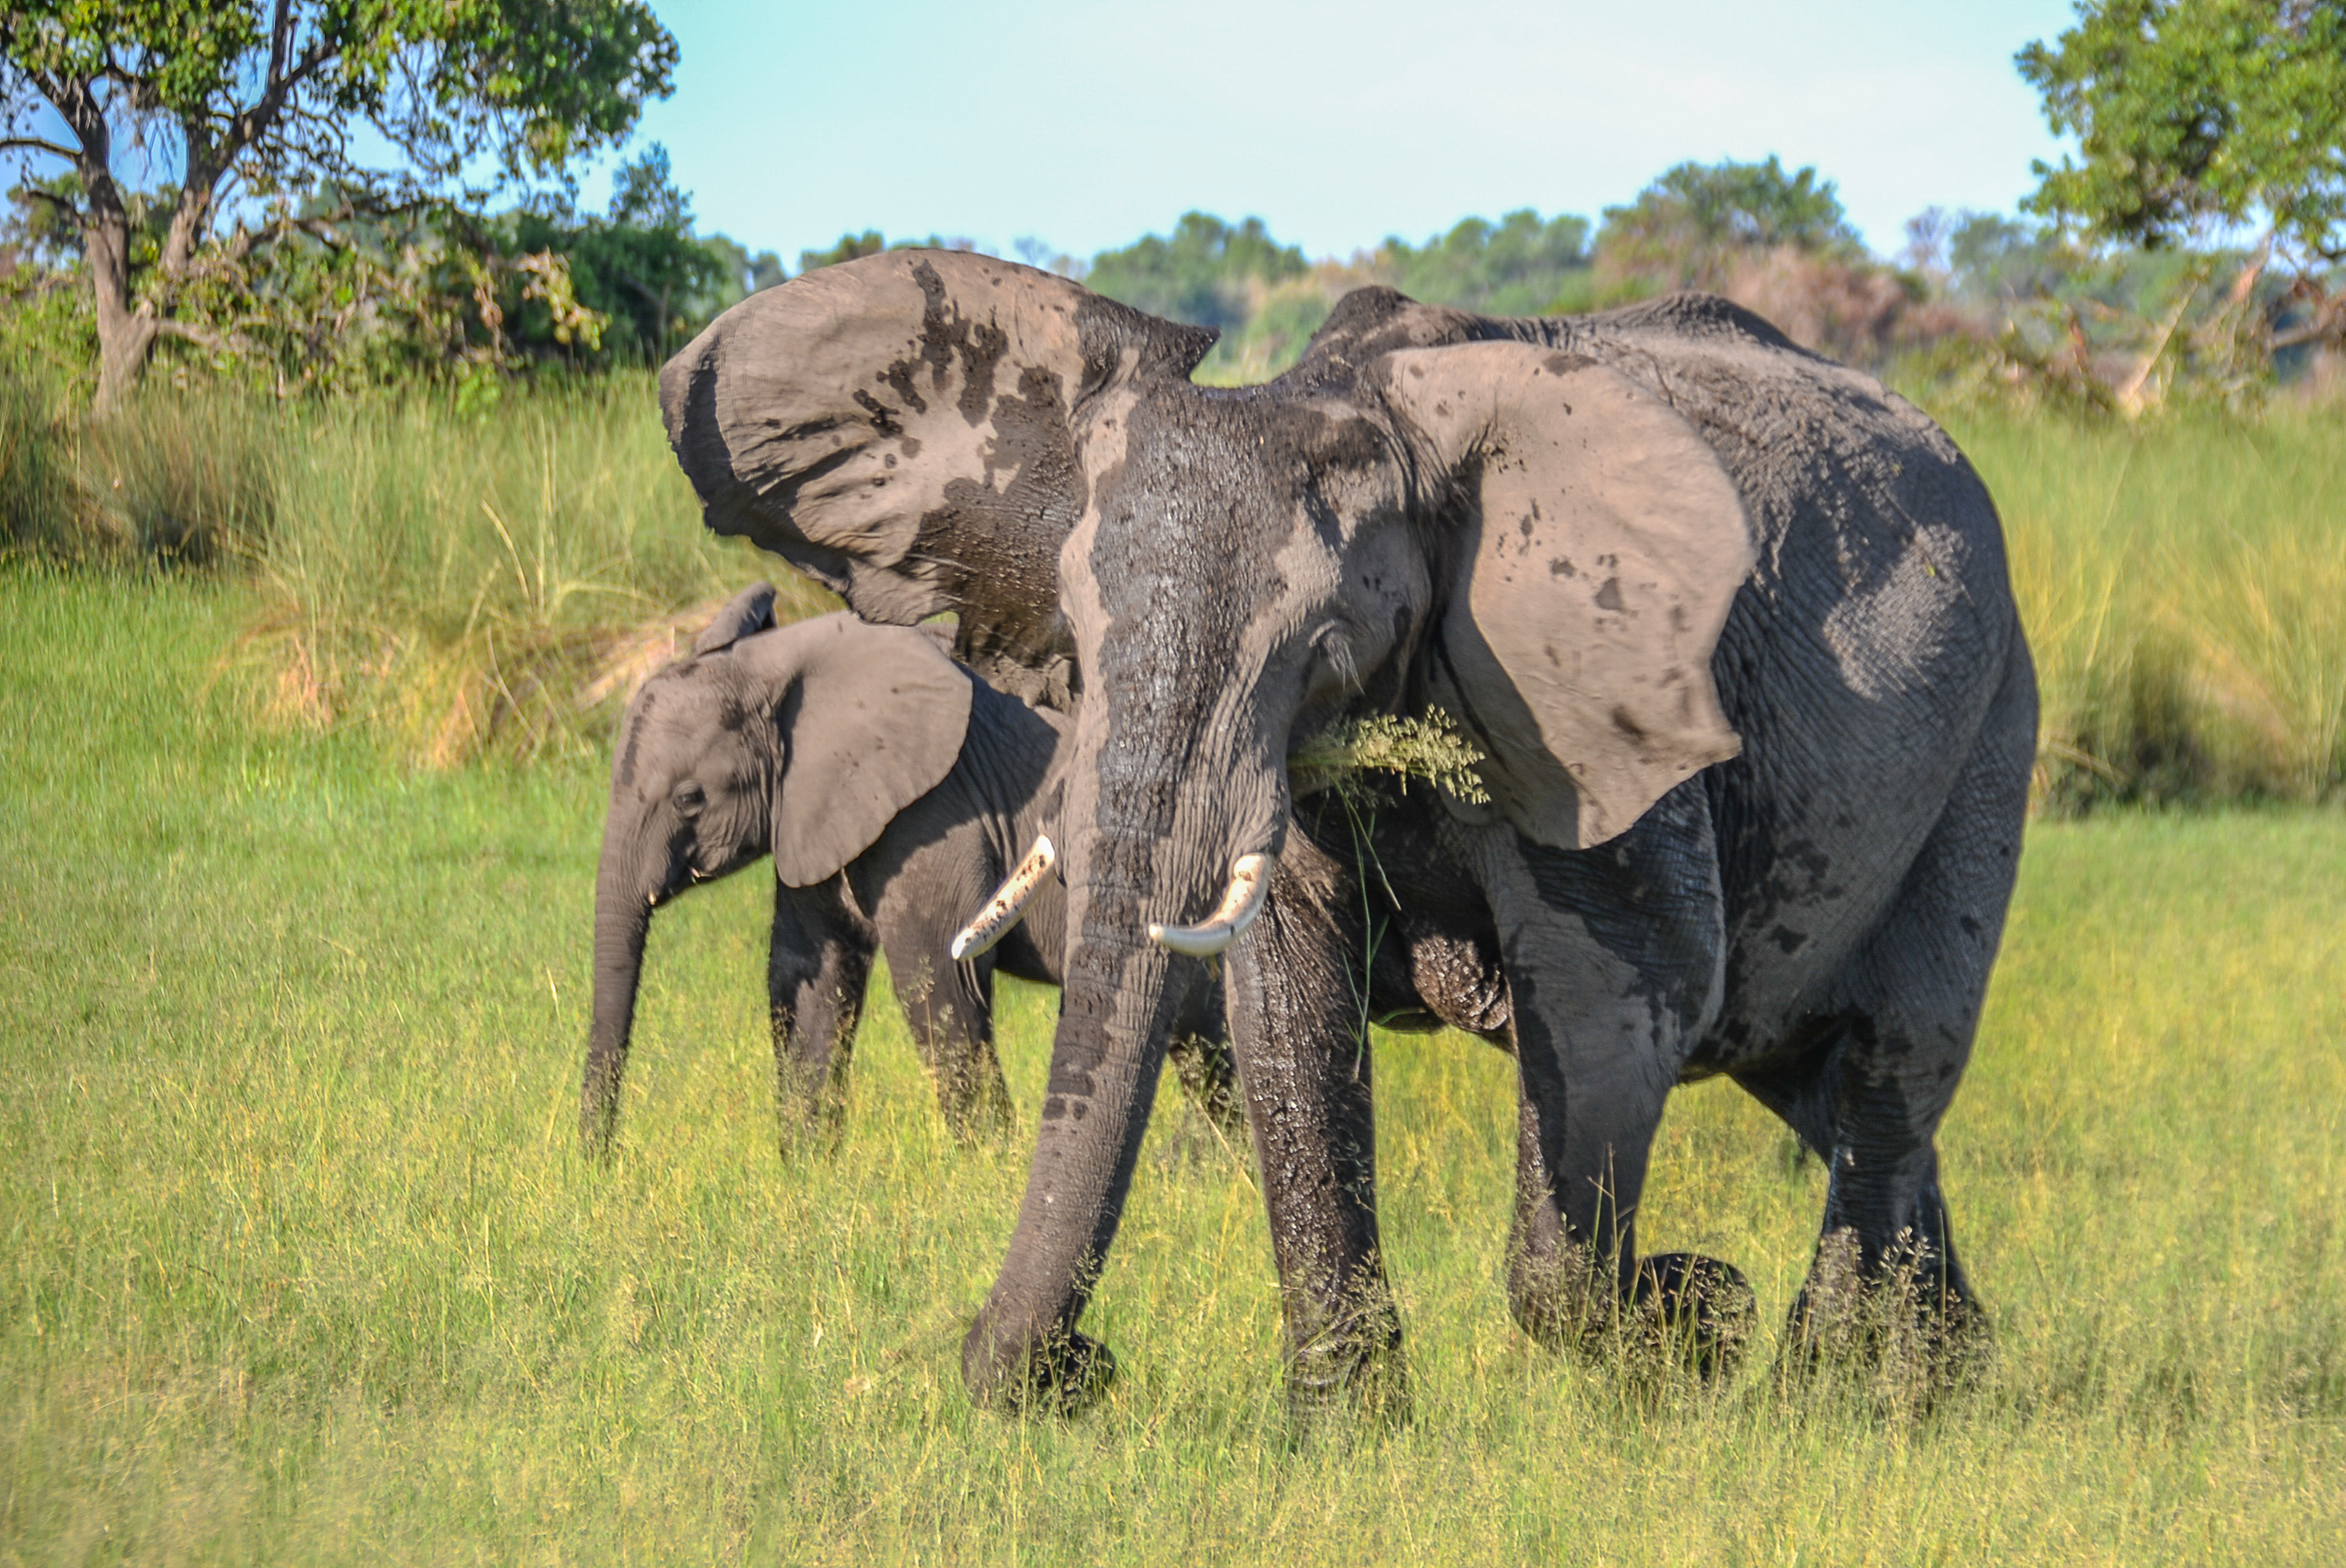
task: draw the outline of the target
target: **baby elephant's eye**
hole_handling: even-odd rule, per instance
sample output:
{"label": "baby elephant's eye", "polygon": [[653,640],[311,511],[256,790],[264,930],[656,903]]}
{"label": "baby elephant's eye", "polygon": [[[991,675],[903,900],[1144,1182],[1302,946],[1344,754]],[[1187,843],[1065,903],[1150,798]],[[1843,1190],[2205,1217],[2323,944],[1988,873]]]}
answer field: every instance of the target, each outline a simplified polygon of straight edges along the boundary
{"label": "baby elephant's eye", "polygon": [[688,820],[697,817],[706,805],[706,793],[699,782],[688,780],[678,786],[672,793],[672,802],[678,814]]}

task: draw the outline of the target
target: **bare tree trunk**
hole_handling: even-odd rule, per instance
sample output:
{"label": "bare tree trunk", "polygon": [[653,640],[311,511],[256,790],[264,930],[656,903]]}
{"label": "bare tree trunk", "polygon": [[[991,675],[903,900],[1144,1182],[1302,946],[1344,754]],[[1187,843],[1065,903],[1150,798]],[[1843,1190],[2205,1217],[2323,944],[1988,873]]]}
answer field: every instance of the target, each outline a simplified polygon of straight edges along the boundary
{"label": "bare tree trunk", "polygon": [[110,147],[102,117],[89,129],[76,124],[84,153],[77,161],[87,194],[83,236],[92,280],[99,341],[99,378],[94,411],[102,418],[120,406],[142,378],[179,290],[191,270],[214,201],[222,165],[199,126],[189,122],[181,126],[187,163],[179,199],[155,267],[155,284],[146,300],[133,303],[130,262],[130,217],[108,167]]}
{"label": "bare tree trunk", "polygon": [[91,181],[83,236],[94,290],[99,347],[99,374],[95,410],[102,417],[117,409],[141,378],[159,330],[155,316],[136,308],[131,301],[128,219],[111,178]]}

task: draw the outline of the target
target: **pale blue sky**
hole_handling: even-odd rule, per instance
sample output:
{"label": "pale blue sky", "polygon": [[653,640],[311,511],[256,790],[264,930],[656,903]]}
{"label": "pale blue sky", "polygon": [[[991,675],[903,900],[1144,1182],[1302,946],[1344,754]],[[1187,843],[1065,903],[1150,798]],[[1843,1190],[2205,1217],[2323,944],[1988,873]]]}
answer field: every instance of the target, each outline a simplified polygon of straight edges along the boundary
{"label": "pale blue sky", "polygon": [[[1265,219],[1275,235],[1315,255],[1345,255],[1394,232],[1417,240],[1464,217],[1528,207],[1596,216],[1676,161],[1780,157],[1833,178],[1853,219],[1879,252],[1899,248],[1903,220],[1928,205],[2008,209],[2032,185],[2028,162],[2055,148],[2011,56],[2070,23],[2068,0],[1984,0],[1520,5],[1495,0],[1185,0],[1101,5],[1059,0],[980,5],[843,0],[654,0],[683,49],[676,95],[648,110],[638,137],[665,142],[703,228],[794,257],[850,229],[967,236],[1007,255],[1022,235],[1081,256],[1159,230],[1188,209]],[[608,182],[598,171],[586,193],[599,207]]]}

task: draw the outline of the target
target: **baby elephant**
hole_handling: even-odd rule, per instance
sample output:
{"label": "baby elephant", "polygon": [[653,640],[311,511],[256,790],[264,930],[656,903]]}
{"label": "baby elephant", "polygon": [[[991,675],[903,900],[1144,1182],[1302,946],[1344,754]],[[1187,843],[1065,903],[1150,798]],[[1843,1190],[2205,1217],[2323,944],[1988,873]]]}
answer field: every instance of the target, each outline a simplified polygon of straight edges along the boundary
{"label": "baby elephant", "polygon": [[[608,1154],[651,912],[696,883],[729,874],[770,852],[777,879],[768,979],[783,1140],[835,1130],[843,1106],[852,1042],[875,951],[886,952],[894,988],[951,1130],[961,1138],[1005,1131],[1015,1120],[992,1035],[991,992],[995,971],[1056,986],[1062,981],[1064,891],[1049,877],[1025,905],[1024,920],[987,952],[957,963],[952,940],[1036,839],[1066,722],[996,692],[951,659],[931,635],[838,615],[774,628],[769,584],[739,594],[695,640],[691,657],[654,676],[629,704],[618,738],[597,883],[593,1023],[582,1095],[582,1139],[590,1154]],[[1215,986],[1200,984],[1178,1016],[1168,1044],[1184,1084],[1229,1135],[1243,1129]]]}

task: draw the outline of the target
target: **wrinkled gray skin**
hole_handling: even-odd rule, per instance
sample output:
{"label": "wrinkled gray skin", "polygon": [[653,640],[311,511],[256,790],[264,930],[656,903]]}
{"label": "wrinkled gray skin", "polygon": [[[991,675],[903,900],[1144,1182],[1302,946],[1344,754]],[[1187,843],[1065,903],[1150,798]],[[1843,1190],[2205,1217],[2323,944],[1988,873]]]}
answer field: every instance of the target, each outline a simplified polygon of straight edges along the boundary
{"label": "wrinkled gray skin", "polygon": [[[1893,1298],[1947,1348],[1982,1321],[1953,1245],[1933,1141],[1966,1061],[2014,877],[2035,731],[2035,693],[1991,499],[1945,434],[1870,378],[1813,356],[1725,300],[1684,295],[1586,319],[1490,320],[1365,290],[1343,300],[1295,370],[1264,387],[1217,391],[1188,382],[1204,339],[991,259],[910,252],[818,271],[735,307],[663,371],[663,409],[711,525],[781,553],[877,620],[963,610],[962,654],[1013,667],[1077,713],[1056,825],[1068,894],[1068,975],[1030,1182],[1000,1279],[964,1342],[964,1378],[983,1403],[1066,1408],[1113,1365],[1075,1326],[1117,1225],[1167,1026],[1198,965],[1149,942],[1148,923],[1200,920],[1241,853],[1278,855],[1269,907],[1225,956],[1228,1006],[1285,1301],[1295,1410],[1401,1398],[1400,1331],[1379,1248],[1362,986],[1403,950],[1429,1009],[1506,1018],[1520,1064],[1519,1162],[1508,1301],[1527,1332],[1568,1346],[1630,1304],[1721,1350],[1749,1295],[1725,1264],[1637,1255],[1634,1223],[1653,1133],[1673,1084],[1726,1073],[1785,1120],[1831,1172],[1817,1261],[1794,1311],[1795,1347],[1861,1344],[1842,1329]],[[1348,718],[1441,708],[1482,748],[1488,808],[1413,789],[1356,829],[1294,795],[1285,759],[1296,742]]]}
{"label": "wrinkled gray skin", "polygon": [[[993,1043],[991,996],[994,973],[1059,984],[1065,895],[1054,881],[1038,891],[1024,922],[993,951],[960,964],[948,952],[955,931],[1032,843],[1066,722],[996,693],[954,665],[927,634],[835,616],[773,629],[770,585],[739,595],[696,640],[694,657],[653,677],[631,702],[619,731],[597,891],[595,1009],[582,1095],[582,1137],[591,1155],[609,1152],[650,913],[685,891],[774,854],[777,872],[768,979],[783,1145],[833,1135],[843,1110],[853,1040],[873,958],[881,952],[949,1128],[964,1138],[1004,1133],[1016,1122]],[[1177,1014],[1171,1050],[1186,1088],[1232,1137],[1241,1134],[1218,988],[1198,983]],[[876,743],[912,755],[895,778],[842,777],[835,742],[858,754]]]}

